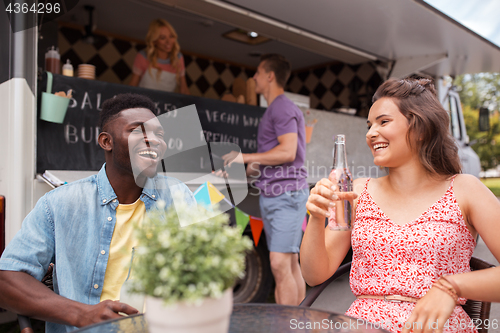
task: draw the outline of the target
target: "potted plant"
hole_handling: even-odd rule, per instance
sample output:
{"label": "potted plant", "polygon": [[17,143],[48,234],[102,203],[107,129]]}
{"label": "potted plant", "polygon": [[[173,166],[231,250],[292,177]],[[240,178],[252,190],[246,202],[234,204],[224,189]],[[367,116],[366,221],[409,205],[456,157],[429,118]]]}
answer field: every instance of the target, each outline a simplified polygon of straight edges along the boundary
{"label": "potted plant", "polygon": [[[241,234],[241,230],[228,226],[229,217],[216,208],[208,210],[202,206],[190,206],[179,200],[174,200],[176,204],[166,209],[164,202],[159,202],[156,209],[151,210],[141,225],[136,227],[136,233],[139,245],[136,251],[132,267],[132,292],[145,294],[145,315],[150,332],[227,332],[232,308],[232,287],[236,279],[244,276],[245,260],[245,252],[253,246],[251,240]],[[190,221],[187,225],[181,221]]]}

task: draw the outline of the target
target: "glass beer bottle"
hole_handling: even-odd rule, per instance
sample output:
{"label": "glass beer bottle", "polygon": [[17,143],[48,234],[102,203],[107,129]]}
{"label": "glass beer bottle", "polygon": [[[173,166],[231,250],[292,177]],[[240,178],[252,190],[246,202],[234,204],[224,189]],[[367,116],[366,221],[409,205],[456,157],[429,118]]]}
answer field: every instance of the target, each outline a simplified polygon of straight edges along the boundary
{"label": "glass beer bottle", "polygon": [[[345,144],[345,135],[337,135],[335,141],[333,163],[333,167],[329,177],[330,180],[337,184],[339,192],[353,192],[353,181],[352,176],[348,168]],[[329,208],[330,215],[328,219],[328,224],[331,230],[351,230],[354,219],[353,203],[349,200],[339,200],[335,202],[335,206]]]}

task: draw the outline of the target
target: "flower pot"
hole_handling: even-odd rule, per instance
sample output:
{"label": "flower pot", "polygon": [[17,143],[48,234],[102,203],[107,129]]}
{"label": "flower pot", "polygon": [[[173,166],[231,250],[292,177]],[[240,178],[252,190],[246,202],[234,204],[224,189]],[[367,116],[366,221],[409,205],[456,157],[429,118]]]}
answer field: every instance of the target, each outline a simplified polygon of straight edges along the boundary
{"label": "flower pot", "polygon": [[148,323],[149,333],[197,333],[201,332],[206,333],[227,333],[233,304],[232,289],[228,289],[224,293],[222,297],[218,299],[206,298],[201,305],[187,304],[183,302],[173,305],[165,306],[162,299],[149,296],[146,296],[145,303],[145,317]]}

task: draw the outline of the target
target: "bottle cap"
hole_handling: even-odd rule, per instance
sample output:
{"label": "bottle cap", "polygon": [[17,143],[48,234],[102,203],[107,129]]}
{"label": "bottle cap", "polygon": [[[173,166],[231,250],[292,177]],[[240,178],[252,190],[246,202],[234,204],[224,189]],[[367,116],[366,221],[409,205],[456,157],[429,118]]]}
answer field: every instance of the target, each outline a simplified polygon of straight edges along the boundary
{"label": "bottle cap", "polygon": [[45,58],[53,58],[60,59],[60,56],[55,46],[52,46],[50,50],[48,50],[45,56],[47,57]]}
{"label": "bottle cap", "polygon": [[345,135],[341,134],[340,134],[336,136],[335,143],[342,144],[346,143],[345,142]]}
{"label": "bottle cap", "polygon": [[71,64],[69,59],[68,58],[66,62],[63,66],[63,71],[64,69],[73,70],[73,66]]}
{"label": "bottle cap", "polygon": [[73,76],[74,72],[73,66],[71,64],[69,59],[68,58],[66,64],[63,65],[62,70],[62,74],[66,76]]}

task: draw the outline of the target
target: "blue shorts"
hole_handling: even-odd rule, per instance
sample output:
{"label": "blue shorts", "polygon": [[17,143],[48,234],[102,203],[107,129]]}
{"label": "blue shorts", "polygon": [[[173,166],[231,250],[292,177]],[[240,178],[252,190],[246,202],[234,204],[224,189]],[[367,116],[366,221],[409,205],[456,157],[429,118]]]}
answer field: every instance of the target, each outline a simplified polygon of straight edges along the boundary
{"label": "blue shorts", "polygon": [[309,194],[307,189],[295,191],[288,191],[276,197],[265,197],[261,195],[259,199],[260,209],[264,224],[264,228],[269,251],[285,253],[299,253],[302,236],[302,227],[306,212],[306,204]]}

